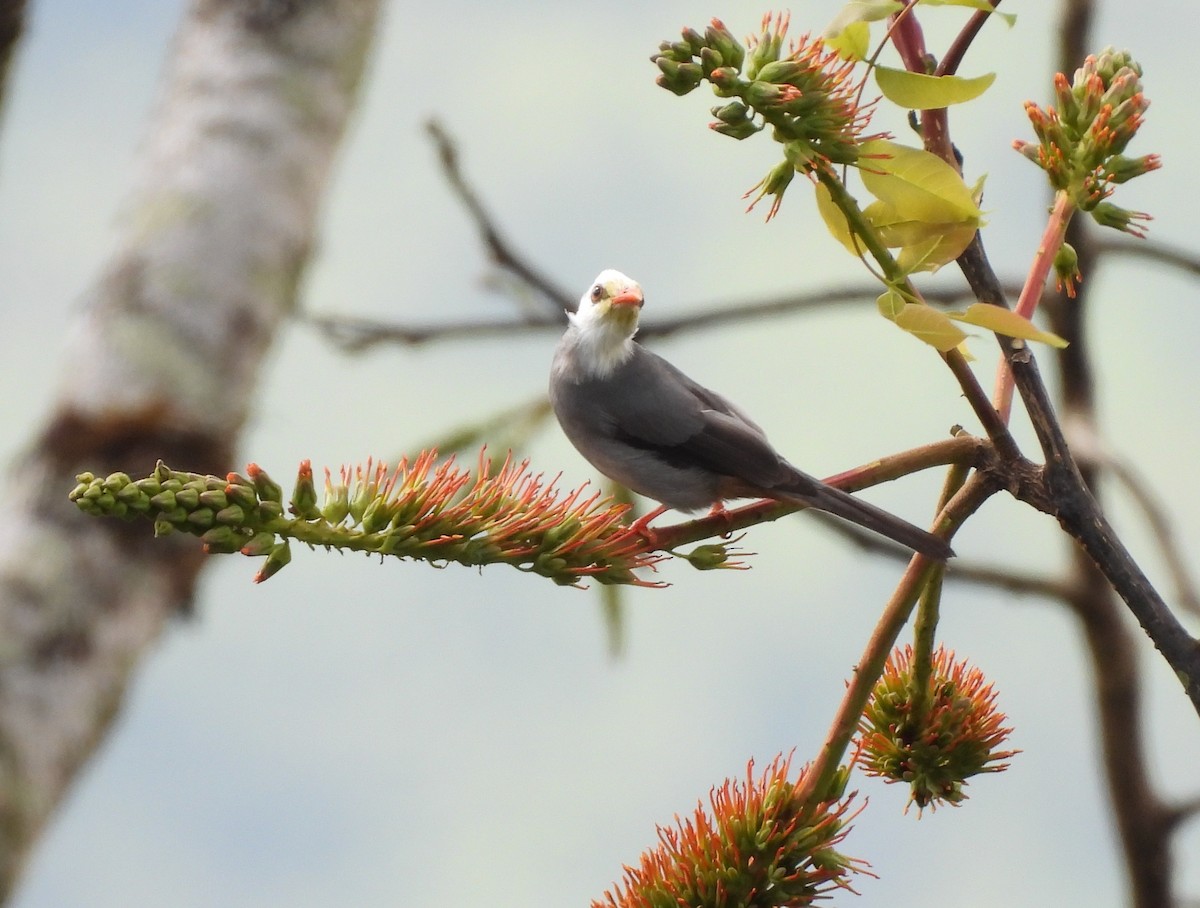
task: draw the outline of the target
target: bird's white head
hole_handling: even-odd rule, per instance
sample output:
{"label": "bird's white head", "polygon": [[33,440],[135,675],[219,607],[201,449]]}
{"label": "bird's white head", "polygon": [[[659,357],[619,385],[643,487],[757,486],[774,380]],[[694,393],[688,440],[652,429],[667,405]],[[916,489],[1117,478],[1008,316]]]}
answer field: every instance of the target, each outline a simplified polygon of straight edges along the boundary
{"label": "bird's white head", "polygon": [[632,339],[637,330],[639,313],[644,301],[643,291],[638,283],[624,274],[613,269],[606,269],[600,273],[581,297],[576,312],[567,314],[578,337],[578,347],[583,367],[593,375],[602,376],[610,373],[633,353]]}

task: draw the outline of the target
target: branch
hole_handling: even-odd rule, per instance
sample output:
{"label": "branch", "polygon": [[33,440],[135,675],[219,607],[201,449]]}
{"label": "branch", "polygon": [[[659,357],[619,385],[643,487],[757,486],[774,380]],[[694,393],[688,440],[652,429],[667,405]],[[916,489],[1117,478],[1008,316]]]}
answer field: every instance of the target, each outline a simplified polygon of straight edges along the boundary
{"label": "branch", "polygon": [[[810,802],[821,799],[835,776],[874,686],[899,635],[908,619],[928,576],[939,569],[939,563],[918,554],[913,556],[893,595],[886,605],[862,656],[858,662],[822,747],[802,782],[798,796]],[[964,485],[938,517],[937,524],[946,527],[948,539],[994,490],[979,474],[974,474]]]}
{"label": "branch", "polygon": [[[1200,714],[1200,648],[1161,598],[1112,529],[1083,478],[1069,450],[1035,360],[1027,344],[997,335],[1045,456],[1045,484],[1061,526],[1076,540],[1122,599],[1175,672],[1196,710]],[[981,239],[978,234],[958,262],[979,300],[1005,306],[1004,295],[986,259]]]}
{"label": "branch", "polygon": [[1179,546],[1175,531],[1161,505],[1128,464],[1116,458],[1108,457],[1104,462],[1142,510],[1151,531],[1155,537],[1169,573],[1176,586],[1176,597],[1180,606],[1193,614],[1200,615],[1200,596],[1188,570],[1188,564]]}
{"label": "branch", "polygon": [[[350,352],[358,352],[381,344],[396,344],[415,347],[434,342],[501,337],[563,329],[561,313],[549,314],[532,314],[510,320],[465,320],[461,322],[416,326],[350,316],[301,312],[299,319],[324,333],[330,341]],[[775,295],[744,303],[721,302],[686,311],[683,315],[644,322],[639,329],[639,338],[653,338],[815,310],[853,303],[866,303],[878,295],[878,284],[839,286],[811,292]],[[960,288],[938,288],[922,292],[925,300],[949,306],[971,297]],[[1005,292],[1019,292],[1020,285],[1014,282],[1003,285]]]}
{"label": "branch", "polygon": [[461,172],[456,145],[437,120],[430,120],[425,126],[437,149],[443,172],[455,193],[467,209],[479,229],[481,237],[495,264],[518,277],[522,282],[538,291],[549,304],[548,309],[556,316],[565,308],[574,308],[575,300],[572,294],[558,286],[547,276],[533,267],[525,257],[516,253],[495,225],[491,217]]}
{"label": "branch", "polygon": [[1175,268],[1191,275],[1200,277],[1200,255],[1193,251],[1149,240],[1128,240],[1116,238],[1106,238],[1091,241],[1090,245],[1096,253],[1118,255],[1146,259]]}
{"label": "branch", "polygon": [[[862,467],[827,478],[823,482],[845,491],[854,492],[922,470],[955,463],[977,466],[987,460],[990,447],[984,440],[965,434],[955,438],[930,444],[876,460]],[[776,520],[806,508],[798,503],[770,500],[762,500],[739,508],[674,525],[653,530],[657,548],[668,550],[700,540],[728,534],[755,525]]]}

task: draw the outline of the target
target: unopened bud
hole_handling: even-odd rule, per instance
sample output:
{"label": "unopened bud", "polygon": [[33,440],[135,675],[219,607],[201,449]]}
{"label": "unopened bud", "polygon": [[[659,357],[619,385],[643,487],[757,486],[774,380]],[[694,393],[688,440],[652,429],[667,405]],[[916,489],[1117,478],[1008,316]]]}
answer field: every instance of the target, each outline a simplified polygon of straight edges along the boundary
{"label": "unopened bud", "polygon": [[1144,222],[1152,219],[1151,215],[1143,212],[1132,211],[1108,202],[1101,202],[1090,211],[1092,216],[1100,226],[1110,227],[1140,238],[1145,238],[1144,225],[1137,222]]}
{"label": "unopened bud", "polygon": [[699,546],[684,556],[693,567],[699,570],[710,570],[724,567],[729,558],[727,547],[721,544],[707,544]]}
{"label": "unopened bud", "polygon": [[1053,264],[1056,275],[1057,286],[1060,292],[1064,292],[1070,298],[1074,298],[1076,294],[1076,286],[1082,279],[1078,264],[1078,256],[1074,248],[1070,244],[1062,243],[1055,255]]}
{"label": "unopened bud", "polygon": [[254,583],[260,583],[268,579],[290,563],[291,557],[290,547],[286,541],[279,543],[272,548],[263,566],[254,578]]}

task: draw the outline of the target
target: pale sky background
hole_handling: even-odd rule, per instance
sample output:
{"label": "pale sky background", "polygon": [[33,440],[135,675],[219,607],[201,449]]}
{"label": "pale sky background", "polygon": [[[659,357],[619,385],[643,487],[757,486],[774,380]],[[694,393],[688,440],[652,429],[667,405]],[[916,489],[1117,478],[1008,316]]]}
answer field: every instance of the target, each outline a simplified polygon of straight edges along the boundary
{"label": "pale sky background", "polygon": [[[80,778],[34,857],[17,908],[392,905],[582,906],[601,894],[676,813],[687,814],[714,784],[794,748],[803,762],[819,745],[847,676],[901,568],[868,561],[813,522],[799,518],[752,530],[753,571],[698,574],[683,563],[666,565],[667,591],[629,590],[626,656],[608,658],[597,597],[497,566],[480,572],[303,551],[269,584],[253,585],[254,561],[222,556],[205,576],[195,619],[176,623],[143,667],[112,735]],[[601,267],[620,267],[645,285],[647,318],[766,293],[860,281],[860,271],[820,228],[808,192],[797,182],[775,223],[742,214],[741,196],[777,157],[767,140],[737,143],[706,131],[708,94],[678,99],[655,87],[648,57],[662,40],[719,14],[738,35],[755,30],[764,8],[740,2],[449,3],[393,5],[381,32],[362,107],[340,159],[303,304],[314,310],[422,322],[500,314],[511,304],[487,289],[488,269],[472,228],[441,179],[421,124],[435,114],[460,141],[465,168],[514,241],[559,281],[582,290]],[[877,872],[836,903],[875,906],[1123,905],[1123,882],[1102,796],[1084,655],[1073,623],[1057,605],[948,586],[941,637],[989,673],[1023,751],[1008,773],[972,781],[964,808],[903,817],[904,791],[858,779],[870,802],[843,847]],[[0,415],[7,427],[0,454],[11,459],[42,417],[56,381],[63,325],[102,265],[182,3],[36,3],[0,133]],[[747,407],[795,462],[822,475],[976,424],[938,359],[864,307],[670,339],[655,348]],[[541,392],[556,334],[346,356],[297,325],[286,330],[267,365],[256,415],[240,451],[286,482],[302,457],[322,466],[413,451],[443,432]],[[1106,439],[1155,481],[1189,550],[1200,540],[1200,499],[1194,477],[1197,310],[1195,283],[1126,261],[1089,278]],[[986,99],[951,118],[970,181],[987,172],[988,251],[1004,275],[1023,274],[1041,231],[1045,199],[1040,173],[1009,148],[1029,131],[1020,102],[1049,98],[1051,15],[1041,3],[1012,4],[1016,28],[987,27],[964,73],[1000,72]],[[1196,125],[1190,44],[1179,39],[1178,5],[1159,1],[1107,6],[1094,42],[1129,47],[1145,65],[1150,120],[1130,153],[1161,152],[1165,169],[1126,188],[1116,201],[1154,213],[1154,239],[1194,246]],[[1196,794],[1200,724],[1165,665],[1144,639],[1151,763],[1172,795]],[[1048,571],[1063,562],[1065,546],[1050,520],[996,497],[956,541],[959,554]],[[595,475],[550,426],[526,451],[571,486]],[[870,496],[921,522],[940,477],[928,476]],[[1153,577],[1164,574],[1137,514],[1117,495],[1110,510]],[[1188,894],[1200,894],[1200,828],[1179,838],[1176,856]],[[932,10],[923,16],[931,47],[942,47],[964,14]],[[798,28],[822,29],[839,4],[816,0],[791,9]],[[995,345],[983,337],[973,347],[989,382]]]}

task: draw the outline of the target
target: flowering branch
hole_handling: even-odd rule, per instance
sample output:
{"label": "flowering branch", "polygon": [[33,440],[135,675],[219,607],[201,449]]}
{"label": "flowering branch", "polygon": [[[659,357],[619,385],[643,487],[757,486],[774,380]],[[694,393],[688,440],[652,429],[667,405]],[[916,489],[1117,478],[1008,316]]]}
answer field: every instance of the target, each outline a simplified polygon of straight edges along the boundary
{"label": "flowering branch", "polygon": [[728,780],[710,794],[710,811],[698,806],[690,820],[679,821],[675,828],[658,827],[659,844],[642,855],[639,866],[627,866],[624,882],[592,903],[592,908],[656,908],[669,905],[696,908],[725,908],[729,906],[808,906],[837,888],[851,891],[850,874],[868,872],[866,863],[837,851],[858,811],[849,810],[853,794],[844,797],[845,771],[836,790],[812,804],[800,795],[812,770],[805,766],[795,783],[788,778],[791,760],[779,756],[755,779],[751,760],[744,783]]}
{"label": "flowering branch", "polygon": [[476,473],[458,468],[452,459],[436,465],[436,452],[430,450],[389,470],[383,463],[342,470],[336,481],[327,470],[323,499],[319,504],[311,467],[306,460],[299,469],[294,491],[285,512],[282,488],[253,463],[244,477],[232,472],[225,478],[175,471],[160,462],[150,477],[135,481],[122,472],[101,478],[82,473],[70,497],[86,513],[153,520],[156,536],[182,531],[200,536],[208,552],[268,556],[255,580],[260,583],[291,562],[290,540],[314,546],[423,560],[434,564],[452,562],[474,566],[499,562],[570,585],[589,577],[603,583],[661,586],[637,577],[635,570],[654,567],[664,557],[650,552],[645,538],[620,524],[629,506],[601,499],[600,492],[584,498],[585,485],[561,498],[554,483],[530,472],[528,460],[516,464],[509,457],[496,472],[481,453]]}

